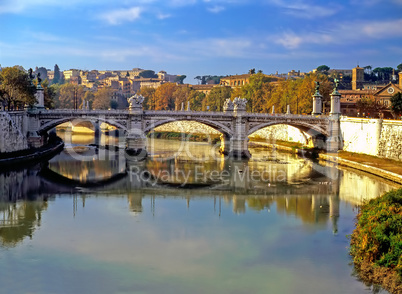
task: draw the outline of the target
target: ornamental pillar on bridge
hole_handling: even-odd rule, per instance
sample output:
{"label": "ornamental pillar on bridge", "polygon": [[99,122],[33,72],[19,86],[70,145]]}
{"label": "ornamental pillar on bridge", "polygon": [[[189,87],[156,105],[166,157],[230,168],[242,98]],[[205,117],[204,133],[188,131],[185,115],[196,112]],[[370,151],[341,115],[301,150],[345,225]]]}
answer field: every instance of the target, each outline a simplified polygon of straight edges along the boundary
{"label": "ornamental pillar on bridge", "polygon": [[335,79],[335,87],[331,95],[331,108],[329,120],[329,136],[327,142],[327,151],[332,152],[336,152],[342,149],[343,146],[342,141],[342,137],[340,127],[340,115],[341,117],[340,100],[341,96],[339,92],[338,93],[339,80]]}
{"label": "ornamental pillar on bridge", "polygon": [[145,159],[147,156],[147,152],[146,148],[147,142],[146,137],[143,131],[142,121],[143,111],[143,105],[144,97],[140,95],[135,95],[128,99],[129,105],[128,131],[126,139],[126,151],[127,155],[139,160]]}
{"label": "ornamental pillar on bridge", "polygon": [[315,82],[316,84],[316,90],[313,96],[313,108],[312,115],[321,115],[322,113],[322,96],[319,91],[319,82]]}
{"label": "ornamental pillar on bridge", "polygon": [[236,158],[250,158],[251,155],[248,149],[248,139],[246,126],[247,122],[245,118],[242,116],[246,114],[246,106],[247,100],[243,98],[237,97],[233,100],[234,105],[234,109],[233,113],[235,118],[233,119],[234,123],[233,129],[234,131],[233,135],[230,139],[230,149],[229,156]]}

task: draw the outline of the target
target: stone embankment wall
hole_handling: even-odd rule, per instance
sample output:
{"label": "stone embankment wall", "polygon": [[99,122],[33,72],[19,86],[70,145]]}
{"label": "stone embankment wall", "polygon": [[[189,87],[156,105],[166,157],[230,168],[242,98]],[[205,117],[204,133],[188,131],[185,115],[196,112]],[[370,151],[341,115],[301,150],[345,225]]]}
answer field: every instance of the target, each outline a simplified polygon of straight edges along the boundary
{"label": "stone embankment wall", "polygon": [[[262,139],[266,140],[269,142],[274,142],[277,140],[297,142],[304,144],[306,143],[306,139],[303,135],[298,129],[291,126],[281,124],[262,129],[252,134],[249,138]],[[220,134],[219,132],[212,128],[206,125],[199,123],[191,121],[178,121],[176,122],[172,122],[155,128],[155,131],[162,132],[179,132],[200,134]]]}
{"label": "stone embankment wall", "polygon": [[343,150],[351,152],[361,153],[386,158],[397,160],[402,160],[402,121],[396,120],[366,119],[362,118],[341,118],[340,126],[344,144]]}
{"label": "stone embankment wall", "polygon": [[28,148],[27,140],[22,131],[21,132],[21,127],[23,123],[23,117],[17,115],[13,116],[14,120],[7,112],[0,112],[0,152],[11,152],[26,149]]}

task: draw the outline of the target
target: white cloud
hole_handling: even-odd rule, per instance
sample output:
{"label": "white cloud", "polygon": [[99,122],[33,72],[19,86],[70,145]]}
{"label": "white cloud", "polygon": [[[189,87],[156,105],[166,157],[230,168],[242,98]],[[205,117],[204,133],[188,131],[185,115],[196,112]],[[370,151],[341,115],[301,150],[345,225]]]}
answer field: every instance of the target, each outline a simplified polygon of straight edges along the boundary
{"label": "white cloud", "polygon": [[170,14],[158,13],[157,16],[157,18],[161,20],[166,19],[172,17],[172,15]]}
{"label": "white cloud", "polygon": [[336,14],[341,10],[340,6],[331,4],[324,6],[308,4],[303,1],[298,0],[291,2],[292,1],[274,0],[270,0],[271,3],[284,9],[284,13],[297,17],[301,18],[312,19],[319,17],[328,17]]}
{"label": "white cloud", "polygon": [[112,25],[116,25],[120,24],[124,22],[131,22],[137,20],[140,16],[142,9],[141,7],[130,7],[132,8],[114,10],[100,15],[100,18],[106,21],[110,24]]}
{"label": "white cloud", "polygon": [[279,35],[269,37],[276,43],[279,44],[288,49],[296,49],[307,44],[316,44],[321,45],[349,43],[359,43],[373,40],[374,39],[385,39],[397,36],[402,36],[402,32],[394,29],[398,27],[402,27],[402,19],[397,20],[375,21],[368,21],[364,22],[360,21],[340,23],[325,31],[317,32],[301,32],[287,31]]}
{"label": "white cloud", "polygon": [[207,8],[208,11],[212,13],[218,13],[226,9],[225,8],[225,7],[217,5],[212,7]]}

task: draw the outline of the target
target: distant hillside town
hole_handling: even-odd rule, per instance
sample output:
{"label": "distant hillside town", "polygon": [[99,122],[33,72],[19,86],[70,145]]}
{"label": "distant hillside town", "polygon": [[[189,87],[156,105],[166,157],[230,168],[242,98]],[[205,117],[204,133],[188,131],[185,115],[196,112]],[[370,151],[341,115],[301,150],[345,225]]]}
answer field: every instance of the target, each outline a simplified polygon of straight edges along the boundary
{"label": "distant hillside town", "polygon": [[[327,65],[322,65],[308,72],[292,70],[286,73],[265,74],[260,70],[251,69],[246,73],[225,76],[209,75],[193,77],[197,84],[185,84],[186,75],[170,74],[163,70],[156,72],[148,69],[134,68],[130,70],[86,70],[72,69],[61,71],[56,63],[53,71],[39,66],[32,73],[19,66],[0,68],[0,108],[8,110],[24,108],[28,104],[34,103],[35,99],[32,94],[35,89],[30,89],[30,84],[41,85],[45,91],[45,107],[50,108],[73,109],[83,108],[92,109],[125,109],[129,106],[126,99],[138,93],[145,98],[144,108],[151,110],[176,110],[185,109],[211,111],[222,111],[224,102],[228,98],[242,97],[247,99],[247,111],[269,113],[290,111],[297,114],[311,114],[312,106],[312,98],[318,81],[323,103],[322,107],[324,114],[330,110],[330,95],[336,83],[341,97],[341,111],[344,116],[383,118],[400,118],[402,113],[402,100],[399,107],[397,101],[402,95],[402,63],[395,68],[388,67],[378,68],[356,66],[351,69],[330,69]],[[26,92],[21,85],[21,80],[26,84]]]}

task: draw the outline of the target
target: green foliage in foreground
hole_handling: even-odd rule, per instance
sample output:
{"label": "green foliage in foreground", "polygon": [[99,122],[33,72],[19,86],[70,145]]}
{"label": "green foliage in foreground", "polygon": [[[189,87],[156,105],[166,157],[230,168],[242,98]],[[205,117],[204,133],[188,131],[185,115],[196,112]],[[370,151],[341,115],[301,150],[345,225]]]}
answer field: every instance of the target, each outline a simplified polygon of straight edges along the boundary
{"label": "green foliage in foreground", "polygon": [[378,198],[372,200],[362,206],[358,215],[357,220],[356,228],[351,237],[351,245],[350,252],[353,257],[355,265],[359,266],[360,264],[365,263],[371,264],[374,267],[384,267],[395,271],[402,279],[402,189],[389,192]]}

